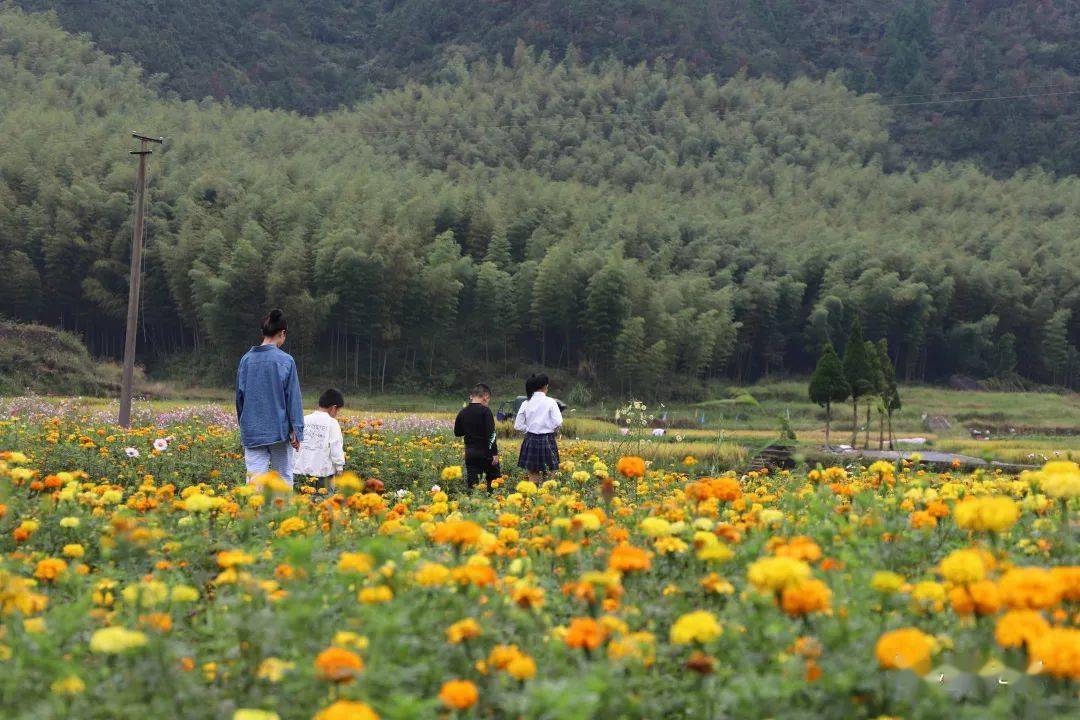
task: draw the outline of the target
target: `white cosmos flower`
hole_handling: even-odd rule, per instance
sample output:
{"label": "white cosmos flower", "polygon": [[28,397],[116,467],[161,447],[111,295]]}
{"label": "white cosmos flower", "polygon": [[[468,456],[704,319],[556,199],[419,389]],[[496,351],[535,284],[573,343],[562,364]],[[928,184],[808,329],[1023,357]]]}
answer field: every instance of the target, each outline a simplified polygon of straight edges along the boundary
{"label": "white cosmos flower", "polygon": [[168,449],[168,440],[164,438],[158,438],[154,440],[153,445],[154,449],[160,452],[163,452]]}
{"label": "white cosmos flower", "polygon": [[140,454],[137,448],[133,447],[126,447],[124,451],[127,456],[131,458],[137,458]]}
{"label": "white cosmos flower", "polygon": [[405,497],[407,494],[407,490],[403,489],[398,489],[395,493],[396,497],[401,498]]}
{"label": "white cosmos flower", "polygon": [[433,485],[431,489],[431,493],[436,493],[441,491],[441,487],[438,485]]}

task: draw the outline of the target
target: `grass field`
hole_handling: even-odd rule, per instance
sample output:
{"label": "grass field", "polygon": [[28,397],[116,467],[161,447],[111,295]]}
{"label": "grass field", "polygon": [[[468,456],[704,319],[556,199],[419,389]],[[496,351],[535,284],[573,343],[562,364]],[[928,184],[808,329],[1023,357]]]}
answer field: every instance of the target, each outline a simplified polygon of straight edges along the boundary
{"label": "grass field", "polygon": [[[724,469],[742,466],[755,451],[778,437],[782,417],[796,434],[797,449],[812,458],[824,441],[824,410],[807,401],[804,382],[785,381],[730,388],[728,396],[695,403],[656,404],[650,407],[666,430],[662,437],[653,437],[648,429],[624,437],[614,418],[619,403],[609,402],[571,408],[565,415],[564,438],[588,443],[600,453],[631,446],[641,455],[662,464],[677,463],[689,455],[711,468]],[[894,433],[897,438],[925,438],[925,444],[908,449],[931,449],[1018,464],[1037,464],[1056,457],[1080,458],[1080,394],[978,392],[924,386],[906,386],[900,389],[905,408],[894,415]],[[345,417],[391,421],[427,421],[435,432],[447,427],[464,398],[447,396],[399,395],[366,396],[349,394]],[[183,391],[172,399],[140,402],[139,407],[157,412],[176,411],[194,404],[211,404],[229,413],[232,393],[226,389]],[[833,443],[851,441],[850,405],[834,407]],[[114,399],[82,398],[70,401],[92,412],[106,413],[116,408]],[[952,425],[948,430],[928,431],[923,422],[924,415],[945,417]],[[504,455],[517,449],[508,423],[504,427]],[[878,426],[876,412],[871,423],[870,448],[877,448]],[[971,428],[989,434],[988,439],[972,437]],[[305,404],[313,407],[316,394],[310,393]],[[491,404],[496,407],[502,398],[496,397]],[[866,415],[860,407],[860,422]]]}

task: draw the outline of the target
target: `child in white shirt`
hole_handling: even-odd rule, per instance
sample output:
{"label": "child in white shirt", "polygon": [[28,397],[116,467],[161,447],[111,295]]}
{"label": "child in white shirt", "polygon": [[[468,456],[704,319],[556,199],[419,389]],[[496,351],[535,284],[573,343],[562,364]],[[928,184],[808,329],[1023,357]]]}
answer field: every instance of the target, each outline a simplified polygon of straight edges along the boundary
{"label": "child in white shirt", "polygon": [[333,490],[333,478],[341,474],[344,468],[345,460],[342,431],[336,418],[340,410],[345,405],[342,393],[335,389],[329,389],[322,394],[318,402],[318,409],[304,417],[305,427],[304,437],[293,463],[294,474],[306,475],[316,479],[316,489]]}
{"label": "child in white shirt", "polygon": [[546,374],[531,376],[526,382],[526,393],[527,399],[520,407],[515,419],[515,429],[525,433],[519,453],[519,466],[527,471],[529,479],[537,483],[541,475],[559,469],[560,459],[555,433],[564,422],[557,401],[547,396],[549,381]]}

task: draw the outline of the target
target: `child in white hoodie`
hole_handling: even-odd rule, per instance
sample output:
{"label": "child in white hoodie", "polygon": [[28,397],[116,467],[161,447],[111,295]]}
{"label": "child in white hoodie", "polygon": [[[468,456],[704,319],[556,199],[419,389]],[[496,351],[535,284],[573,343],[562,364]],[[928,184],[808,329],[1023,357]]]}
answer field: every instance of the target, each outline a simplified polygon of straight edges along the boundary
{"label": "child in white hoodie", "polygon": [[345,405],[342,393],[335,389],[329,389],[320,396],[317,410],[305,416],[304,425],[305,429],[304,438],[293,462],[293,474],[309,476],[316,479],[316,490],[333,491],[333,478],[341,474],[344,468],[345,460],[342,431],[336,418],[340,409]]}

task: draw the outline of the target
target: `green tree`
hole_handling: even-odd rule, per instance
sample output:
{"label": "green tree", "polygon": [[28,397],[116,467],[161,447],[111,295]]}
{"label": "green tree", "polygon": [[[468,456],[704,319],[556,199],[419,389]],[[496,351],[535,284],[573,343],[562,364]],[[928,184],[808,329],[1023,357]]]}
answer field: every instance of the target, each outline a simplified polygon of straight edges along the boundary
{"label": "green tree", "polygon": [[825,434],[825,447],[829,448],[832,413],[832,404],[844,402],[850,395],[850,387],[844,372],[843,366],[832,344],[826,343],[819,357],[816,368],[811,376],[808,389],[809,399],[813,402],[825,408],[826,415]]}
{"label": "green tree", "polygon": [[584,321],[588,331],[589,352],[602,367],[607,365],[617,337],[630,311],[630,303],[627,294],[627,280],[622,260],[611,260],[590,278],[587,289]]}
{"label": "green tree", "polygon": [[[887,424],[889,443],[890,450],[895,448],[892,423],[892,414],[897,411],[903,408],[896,378],[895,368],[889,355],[887,339],[883,338],[878,341],[876,348],[878,360],[882,372],[881,395],[881,405]],[[882,433],[879,426],[879,450],[883,447]]]}
{"label": "green tree", "polygon": [[852,446],[857,445],[857,436],[859,428],[858,415],[858,402],[860,398],[873,394],[876,388],[876,380],[873,366],[867,352],[866,343],[863,338],[861,323],[857,316],[851,324],[848,336],[843,359],[843,371],[849,387],[853,408]]}
{"label": "green tree", "polygon": [[1043,361],[1048,372],[1048,376],[1052,384],[1064,384],[1066,380],[1070,357],[1070,346],[1068,338],[1069,322],[1071,318],[1071,310],[1067,308],[1062,308],[1053,313],[1045,325],[1042,332],[1042,349]]}
{"label": "green tree", "polygon": [[615,374],[619,381],[622,394],[633,394],[638,380],[642,375],[645,344],[645,322],[643,317],[633,317],[626,321],[615,342],[614,359]]}
{"label": "green tree", "polygon": [[[872,387],[870,396],[875,399],[879,414],[883,414],[884,375],[877,348],[873,342],[865,340],[866,355],[870,368],[870,375]],[[868,398],[866,405],[866,418],[864,440],[864,449],[868,449],[871,424],[871,409],[872,401]]]}

